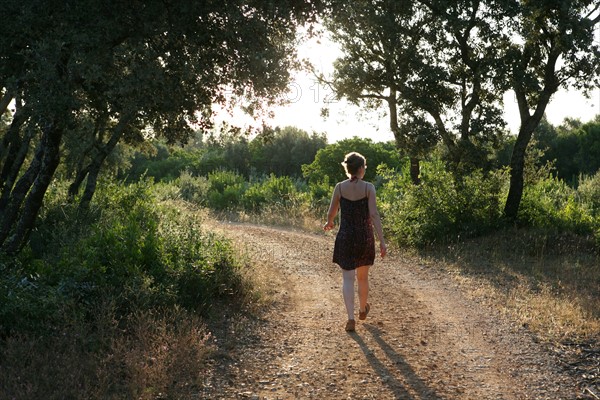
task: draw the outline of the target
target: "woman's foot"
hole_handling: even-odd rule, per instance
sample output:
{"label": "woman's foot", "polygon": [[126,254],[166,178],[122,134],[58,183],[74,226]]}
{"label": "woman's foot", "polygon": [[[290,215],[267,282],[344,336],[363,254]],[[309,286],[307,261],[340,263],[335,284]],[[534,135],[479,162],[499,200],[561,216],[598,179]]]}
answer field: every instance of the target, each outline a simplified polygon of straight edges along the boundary
{"label": "woman's foot", "polygon": [[369,303],[367,303],[364,311],[359,311],[359,318],[360,320],[364,320],[366,319],[368,314],[370,310],[370,306]]}
{"label": "woman's foot", "polygon": [[352,320],[348,320],[346,324],[345,329],[348,332],[354,332],[355,330],[355,320],[351,319]]}

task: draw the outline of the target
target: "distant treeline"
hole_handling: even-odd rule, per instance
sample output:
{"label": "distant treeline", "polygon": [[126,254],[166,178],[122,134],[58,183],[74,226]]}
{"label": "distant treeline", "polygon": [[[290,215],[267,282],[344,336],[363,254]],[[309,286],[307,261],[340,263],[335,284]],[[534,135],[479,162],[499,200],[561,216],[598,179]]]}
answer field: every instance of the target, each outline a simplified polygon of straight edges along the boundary
{"label": "distant treeline", "polygon": [[[169,181],[177,178],[184,171],[196,176],[205,176],[217,170],[233,171],[246,178],[273,174],[295,178],[304,178],[311,182],[321,181],[326,175],[332,181],[344,179],[340,163],[346,151],[363,152],[372,168],[367,171],[367,179],[375,179],[376,166],[384,162],[388,167],[397,168],[405,154],[392,143],[374,143],[370,140],[348,139],[328,145],[325,133],[309,133],[299,128],[289,127],[267,128],[254,137],[228,132],[219,135],[197,132],[195,138],[186,146],[169,146],[164,142],[156,141],[144,151],[122,152],[127,158],[120,161],[119,177],[137,181],[143,174],[159,181]],[[600,115],[588,122],[567,118],[561,125],[553,126],[545,117],[534,133],[530,151],[538,164],[547,166],[552,175],[575,187],[581,175],[594,175],[600,168]],[[516,137],[506,134],[495,148],[485,164],[484,172],[508,166]],[[438,151],[433,153],[431,157],[444,159],[443,147],[439,146]]]}
{"label": "distant treeline", "polygon": [[131,161],[131,168],[120,173],[130,180],[135,180],[144,174],[160,181],[176,179],[184,171],[200,177],[216,170],[224,170],[235,171],[246,178],[252,175],[268,175],[273,173],[279,176],[302,177],[302,165],[311,163],[318,151],[326,146],[327,142],[325,133],[309,133],[294,127],[272,128],[265,128],[257,135],[251,138],[236,131],[226,131],[219,135],[197,132],[195,138],[185,146],[168,146],[163,142],[158,141],[153,143],[153,147],[145,152],[137,151]]}

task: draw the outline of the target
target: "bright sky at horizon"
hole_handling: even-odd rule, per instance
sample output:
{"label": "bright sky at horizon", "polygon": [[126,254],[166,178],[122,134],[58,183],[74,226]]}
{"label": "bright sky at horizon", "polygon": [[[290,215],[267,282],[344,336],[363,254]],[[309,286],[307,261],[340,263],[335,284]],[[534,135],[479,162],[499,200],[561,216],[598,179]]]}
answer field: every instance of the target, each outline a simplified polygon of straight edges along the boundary
{"label": "bright sky at horizon", "polygon": [[[274,117],[265,121],[273,126],[294,126],[310,133],[314,131],[327,133],[329,143],[356,136],[371,139],[375,142],[393,140],[393,136],[389,128],[389,120],[383,109],[381,113],[367,112],[343,100],[335,101],[332,91],[323,85],[319,85],[314,77],[305,72],[300,72],[295,75],[286,98],[290,104],[273,108]],[[600,87],[591,93],[591,97],[587,100],[581,93],[561,91],[555,94],[546,110],[546,115],[550,123],[556,126],[561,124],[565,118],[577,118],[584,122],[591,120],[600,112]],[[327,75],[333,71],[333,61],[342,54],[337,45],[325,39],[312,39],[304,43],[299,49],[299,57],[308,59],[318,71]],[[505,109],[505,119],[511,132],[516,133],[519,126],[518,108],[512,92],[508,92],[504,97]],[[325,118],[321,116],[321,110],[325,107],[329,108],[329,116]],[[236,113],[235,119],[245,118]],[[246,117],[247,124],[252,124],[251,120]]]}

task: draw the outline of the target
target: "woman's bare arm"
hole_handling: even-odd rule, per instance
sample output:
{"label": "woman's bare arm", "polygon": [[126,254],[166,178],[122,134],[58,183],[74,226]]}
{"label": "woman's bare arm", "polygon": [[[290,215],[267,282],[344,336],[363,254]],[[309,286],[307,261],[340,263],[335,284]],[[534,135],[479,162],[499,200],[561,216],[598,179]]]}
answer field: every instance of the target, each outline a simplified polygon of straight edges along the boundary
{"label": "woman's bare arm", "polygon": [[383,236],[383,232],[380,215],[377,208],[376,199],[376,193],[374,185],[369,183],[368,186],[368,204],[369,212],[374,229],[377,237],[380,243],[381,256],[384,257],[387,251],[386,243]]}
{"label": "woman's bare arm", "polygon": [[329,209],[327,215],[327,223],[323,226],[325,231],[331,230],[334,226],[334,219],[339,209],[341,193],[339,189],[339,182],[335,187],[332,196]]}

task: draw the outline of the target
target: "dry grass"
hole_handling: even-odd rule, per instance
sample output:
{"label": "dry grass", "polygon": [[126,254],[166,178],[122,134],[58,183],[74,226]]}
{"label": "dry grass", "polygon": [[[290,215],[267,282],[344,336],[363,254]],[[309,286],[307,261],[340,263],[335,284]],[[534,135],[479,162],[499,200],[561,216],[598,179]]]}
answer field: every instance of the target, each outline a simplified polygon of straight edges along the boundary
{"label": "dry grass", "polygon": [[23,336],[9,337],[0,352],[0,399],[124,399],[191,398],[200,391],[206,365],[205,361],[212,349],[207,331],[203,324],[197,317],[182,311],[140,313],[118,323],[112,319],[110,309],[102,310],[104,320],[94,328],[81,324],[62,329],[54,335],[41,338]]}
{"label": "dry grass", "polygon": [[[232,240],[233,249],[237,259],[243,267],[240,272],[244,285],[244,298],[240,300],[244,313],[251,313],[255,312],[262,313],[264,308],[269,308],[280,301],[281,288],[290,285],[274,264],[272,259],[253,247],[245,244],[244,240]],[[236,223],[247,222],[257,224],[267,224],[257,217],[245,219],[238,214],[225,217],[222,213],[218,218],[204,218],[204,223],[210,230],[223,236],[235,239],[235,230],[227,230],[227,223]]]}
{"label": "dry grass", "polygon": [[217,220],[248,223],[284,227],[293,227],[304,231],[313,233],[322,232],[322,227],[325,223],[324,216],[326,212],[321,212],[318,210],[311,210],[305,204],[299,203],[297,204],[276,204],[270,205],[259,212],[252,213],[243,211],[227,212],[213,212],[212,217]]}
{"label": "dry grass", "polygon": [[565,235],[552,237],[537,232],[512,229],[486,237],[426,251],[422,255],[436,264],[440,263],[470,288],[472,296],[492,303],[508,316],[526,326],[542,340],[554,342],[598,342],[600,329],[600,258],[586,240]]}

